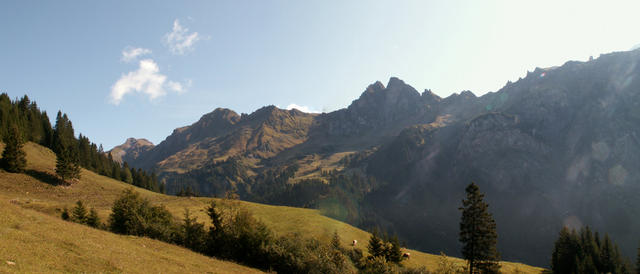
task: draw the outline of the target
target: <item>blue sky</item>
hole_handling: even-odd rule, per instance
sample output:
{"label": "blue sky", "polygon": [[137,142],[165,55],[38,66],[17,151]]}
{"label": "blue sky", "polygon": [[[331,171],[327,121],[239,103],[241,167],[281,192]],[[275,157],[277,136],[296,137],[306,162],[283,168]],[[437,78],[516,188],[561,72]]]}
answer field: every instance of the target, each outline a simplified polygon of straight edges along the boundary
{"label": "blue sky", "polygon": [[284,107],[294,104],[316,111],[331,111],[345,107],[370,84],[378,80],[386,83],[389,77],[397,76],[420,91],[429,88],[442,97],[464,90],[470,90],[479,95],[500,89],[508,80],[514,81],[536,67],[558,66],[568,60],[586,60],[592,55],[629,49],[640,44],[638,5],[630,1],[279,1],[14,1],[0,1],[0,92],[6,92],[13,98],[26,94],[53,117],[59,108],[69,114],[76,130],[108,149],[123,142],[127,137],[146,138],[157,144],[176,128],[193,123],[202,115],[218,107],[226,107],[241,113],[249,113],[262,106],[271,104]]}

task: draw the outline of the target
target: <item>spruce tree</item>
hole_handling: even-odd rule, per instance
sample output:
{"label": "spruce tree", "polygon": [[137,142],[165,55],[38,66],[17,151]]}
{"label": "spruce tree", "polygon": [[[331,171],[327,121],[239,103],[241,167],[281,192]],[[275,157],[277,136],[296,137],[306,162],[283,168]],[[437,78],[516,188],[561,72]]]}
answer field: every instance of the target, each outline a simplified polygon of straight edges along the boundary
{"label": "spruce tree", "polygon": [[73,209],[72,214],[72,219],[76,222],[85,224],[87,216],[87,212],[86,208],[83,204],[79,199],[76,203],[76,205]]}
{"label": "spruce tree", "polygon": [[371,257],[375,257],[384,256],[385,247],[384,249],[384,243],[382,240],[378,235],[378,233],[377,229],[374,229],[369,240],[368,249],[369,252]]}
{"label": "spruce tree", "polygon": [[91,209],[88,216],[87,214],[86,220],[86,224],[92,227],[97,228],[100,226],[100,220],[96,210],[93,208],[91,208]]}
{"label": "spruce tree", "polygon": [[336,250],[342,250],[342,247],[340,242],[340,238],[338,234],[337,230],[335,230],[331,242],[332,247]]}
{"label": "spruce tree", "polygon": [[54,146],[53,149],[57,156],[56,169],[56,173],[64,181],[75,179],[80,177],[80,167],[77,144],[74,135],[73,127],[66,114],[63,115],[59,110],[57,116],[53,139]]}
{"label": "spruce tree", "polygon": [[17,126],[13,125],[9,130],[8,134],[4,137],[5,148],[2,154],[2,165],[4,169],[10,172],[17,173],[23,172],[26,166],[26,155],[22,148],[23,148],[24,142]]}
{"label": "spruce tree", "polygon": [[497,239],[496,224],[491,214],[488,210],[488,204],[483,201],[484,195],[479,190],[478,186],[472,182],[466,189],[467,197],[462,201],[463,205],[460,209],[462,213],[459,238],[463,245],[462,252],[463,257],[468,261],[469,267],[469,273],[497,273],[500,266],[498,262],[500,258],[496,247]]}
{"label": "spruce tree", "polygon": [[72,151],[66,148],[62,147],[60,151],[57,155],[56,164],[56,170],[55,168],[56,173],[61,179],[64,183],[68,180],[76,179],[80,178],[80,167],[78,163],[78,158],[74,156]]}

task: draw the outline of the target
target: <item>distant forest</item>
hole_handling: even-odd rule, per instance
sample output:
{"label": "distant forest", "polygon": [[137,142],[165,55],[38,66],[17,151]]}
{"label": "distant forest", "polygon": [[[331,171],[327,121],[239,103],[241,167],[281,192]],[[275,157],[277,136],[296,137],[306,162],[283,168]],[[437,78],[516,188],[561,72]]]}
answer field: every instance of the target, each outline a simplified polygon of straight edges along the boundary
{"label": "distant forest", "polygon": [[46,111],[41,111],[35,102],[31,101],[26,94],[20,99],[12,101],[6,93],[1,93],[0,98],[0,139],[5,140],[10,134],[10,130],[14,127],[18,129],[21,141],[37,143],[54,151],[59,159],[62,155],[70,157],[71,161],[86,169],[120,181],[153,191],[164,193],[164,185],[159,183],[155,173],[148,173],[143,170],[129,167],[126,162],[122,164],[113,160],[110,154],[105,153],[102,145],[97,145],[81,134],[76,139],[72,123],[60,110],[57,114],[55,126],[52,127],[50,119]]}

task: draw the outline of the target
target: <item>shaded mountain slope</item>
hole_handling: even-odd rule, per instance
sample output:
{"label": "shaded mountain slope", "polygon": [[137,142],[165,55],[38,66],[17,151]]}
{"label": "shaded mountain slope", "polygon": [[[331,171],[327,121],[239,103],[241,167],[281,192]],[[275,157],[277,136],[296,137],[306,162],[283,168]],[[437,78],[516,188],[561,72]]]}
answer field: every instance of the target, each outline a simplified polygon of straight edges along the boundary
{"label": "shaded mountain slope", "polygon": [[[590,224],[595,230],[607,232],[619,243],[627,257],[634,253],[640,228],[640,184],[638,170],[640,147],[637,137],[640,127],[637,116],[640,99],[640,68],[636,66],[640,59],[640,51],[604,55],[591,62],[571,62],[554,69],[537,69],[525,78],[496,92],[476,99],[477,104],[486,106],[477,117],[435,129],[409,128],[370,157],[368,172],[388,182],[388,186],[370,195],[368,204],[378,210],[382,219],[427,250],[457,250],[457,245],[445,246],[457,238],[457,208],[462,197],[464,185],[474,180],[485,191],[498,225],[500,249],[506,258],[523,260],[540,265],[548,264],[553,241],[563,224],[574,228]],[[414,227],[428,227],[429,233],[419,233]],[[421,212],[425,217],[419,218],[406,212]]]}
{"label": "shaded mountain slope", "polygon": [[203,126],[197,139],[189,135],[201,122],[179,130],[154,149],[141,154],[140,159],[156,159],[137,162],[136,165],[155,169],[166,182],[171,194],[188,185],[203,195],[222,195],[230,190],[239,193],[241,198],[272,203],[321,208],[328,204],[336,214],[331,216],[364,227],[381,225],[395,232],[416,248],[457,254],[458,209],[465,185],[474,180],[487,195],[498,224],[500,249],[507,259],[521,260],[538,265],[548,265],[553,241],[562,225],[574,227],[589,225],[600,231],[609,233],[628,257],[634,254],[640,228],[640,187],[638,166],[640,155],[640,51],[608,53],[588,62],[568,62],[559,67],[536,69],[514,83],[510,82],[501,90],[478,97],[468,90],[442,99],[428,90],[420,93],[397,78],[391,78],[386,87],[380,81],[370,85],[349,107],[329,113],[313,115],[267,107],[218,126]]}
{"label": "shaded mountain slope", "polygon": [[[29,142],[25,147],[27,155],[29,175],[0,172],[0,217],[9,222],[0,223],[0,237],[10,248],[6,249],[0,248],[0,259],[16,262],[15,266],[0,264],[0,270],[34,272],[60,271],[64,272],[83,271],[103,271],[148,272],[156,269],[160,272],[196,272],[207,270],[218,273],[249,273],[255,270],[231,263],[209,258],[176,246],[145,238],[118,235],[63,221],[58,217],[62,208],[71,208],[77,200],[81,200],[89,207],[96,208],[101,218],[105,220],[109,214],[112,203],[124,189],[133,188],[153,204],[162,204],[175,216],[182,216],[186,207],[200,221],[209,222],[204,209],[213,198],[193,198],[169,196],[134,187],[118,181],[83,170],[81,180],[69,186],[56,186],[47,183],[43,174],[51,173],[55,165],[55,153],[43,147]],[[371,234],[352,226],[321,215],[318,210],[259,204],[235,200],[215,199],[221,207],[245,208],[261,220],[278,235],[297,233],[326,242],[330,241],[335,230],[339,233],[343,246],[348,246],[354,238],[365,244]],[[406,250],[411,252],[412,259],[403,263],[410,267],[425,266],[429,269],[436,269],[440,256],[420,252],[413,250]],[[512,272],[517,269],[526,273],[540,273],[543,269],[518,263],[502,262],[503,270]],[[461,265],[465,262],[457,258],[447,257],[454,264]],[[46,244],[40,249],[23,248],[36,243],[41,245]],[[80,240],[76,235],[83,235]]]}

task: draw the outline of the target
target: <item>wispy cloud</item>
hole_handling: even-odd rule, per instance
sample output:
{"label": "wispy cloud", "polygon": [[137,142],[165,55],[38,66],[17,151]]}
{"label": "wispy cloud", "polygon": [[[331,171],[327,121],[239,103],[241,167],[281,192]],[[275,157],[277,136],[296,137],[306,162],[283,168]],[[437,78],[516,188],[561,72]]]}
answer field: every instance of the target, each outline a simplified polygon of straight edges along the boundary
{"label": "wispy cloud", "polygon": [[311,108],[307,106],[301,106],[294,103],[290,103],[285,109],[289,110],[293,109],[297,109],[303,112],[310,113],[320,113],[320,111],[314,110]]}
{"label": "wispy cloud", "polygon": [[172,32],[165,34],[164,39],[165,42],[173,54],[181,55],[188,51],[193,49],[194,44],[201,39],[198,32],[189,33],[189,30],[185,27],[181,25],[178,19],[176,19],[173,24]]}
{"label": "wispy cloud", "polygon": [[170,81],[167,82],[167,77],[159,72],[159,68],[153,59],[144,59],[139,62],[139,68],[126,74],[121,76],[112,87],[110,95],[111,103],[118,105],[126,94],[134,92],[140,92],[149,96],[150,100],[163,96],[167,93],[166,89],[179,93],[182,93],[186,91],[184,85],[178,82]]}
{"label": "wispy cloud", "polygon": [[139,57],[147,54],[151,54],[152,52],[151,50],[143,48],[134,48],[129,46],[125,48],[122,52],[122,54],[121,61],[126,62],[130,62],[135,60]]}

